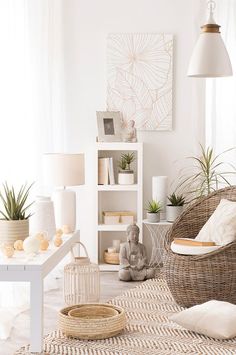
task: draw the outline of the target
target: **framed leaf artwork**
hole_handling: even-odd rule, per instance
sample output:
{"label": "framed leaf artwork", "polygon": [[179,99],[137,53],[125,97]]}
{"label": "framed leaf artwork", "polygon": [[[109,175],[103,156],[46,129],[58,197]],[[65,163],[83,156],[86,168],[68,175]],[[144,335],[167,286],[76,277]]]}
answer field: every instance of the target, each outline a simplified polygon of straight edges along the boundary
{"label": "framed leaf artwork", "polygon": [[107,110],[120,111],[123,117],[123,127],[125,128],[130,120],[134,120],[136,129],[141,131],[168,130],[172,130],[172,80],[173,72],[172,68],[173,54],[173,35],[169,34],[142,33],[132,34],[109,34],[107,44],[107,68],[108,72],[107,93]]}

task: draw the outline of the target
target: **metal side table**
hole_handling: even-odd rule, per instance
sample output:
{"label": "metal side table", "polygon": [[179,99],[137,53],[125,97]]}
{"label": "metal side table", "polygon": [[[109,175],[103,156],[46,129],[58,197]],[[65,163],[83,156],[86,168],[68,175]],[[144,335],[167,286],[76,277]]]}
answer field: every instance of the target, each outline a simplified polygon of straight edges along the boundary
{"label": "metal side table", "polygon": [[164,220],[157,223],[150,223],[146,218],[143,222],[147,229],[151,238],[152,244],[152,251],[150,260],[149,265],[152,266],[162,266],[163,264],[163,255],[165,251],[164,248],[164,241],[165,243],[167,237],[167,233],[170,229],[173,223],[171,222],[164,221]]}

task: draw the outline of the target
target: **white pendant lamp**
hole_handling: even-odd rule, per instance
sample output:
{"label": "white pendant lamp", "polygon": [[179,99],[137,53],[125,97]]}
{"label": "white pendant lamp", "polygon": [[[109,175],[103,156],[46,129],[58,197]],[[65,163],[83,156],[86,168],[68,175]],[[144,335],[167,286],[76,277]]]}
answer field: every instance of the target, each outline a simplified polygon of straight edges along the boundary
{"label": "white pendant lamp", "polygon": [[215,2],[211,0],[212,1],[208,1],[209,15],[208,19],[206,24],[201,27],[202,30],[198,40],[193,51],[188,70],[188,76],[192,77],[203,78],[208,78],[221,77],[232,76],[232,68],[229,56],[223,41],[220,34],[220,25],[216,24],[213,15],[215,7]]}

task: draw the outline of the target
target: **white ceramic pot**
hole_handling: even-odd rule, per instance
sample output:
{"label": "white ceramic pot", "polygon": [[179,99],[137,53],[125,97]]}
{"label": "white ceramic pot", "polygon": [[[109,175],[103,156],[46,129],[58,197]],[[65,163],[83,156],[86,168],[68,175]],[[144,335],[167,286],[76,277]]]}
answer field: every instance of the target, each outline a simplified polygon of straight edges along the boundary
{"label": "white ceramic pot", "polygon": [[26,220],[0,220],[0,243],[3,243],[14,244],[15,241],[21,239],[19,240],[24,240],[25,238],[29,236],[29,221],[28,219]]}
{"label": "white ceramic pot", "polygon": [[118,184],[123,185],[130,185],[134,184],[134,174],[132,170],[123,170],[125,171],[120,171],[118,175]]}
{"label": "white ceramic pot", "polygon": [[169,222],[174,222],[177,217],[181,214],[183,210],[183,206],[177,206],[167,205],[166,208],[166,220]]}
{"label": "white ceramic pot", "polygon": [[160,215],[159,211],[158,213],[151,213],[147,212],[147,218],[148,222],[152,223],[156,223],[160,222]]}

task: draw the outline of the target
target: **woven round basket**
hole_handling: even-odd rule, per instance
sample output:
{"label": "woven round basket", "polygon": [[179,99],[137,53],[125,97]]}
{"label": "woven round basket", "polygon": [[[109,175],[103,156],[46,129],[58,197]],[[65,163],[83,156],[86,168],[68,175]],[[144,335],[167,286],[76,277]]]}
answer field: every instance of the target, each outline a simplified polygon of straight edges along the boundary
{"label": "woven round basket", "polygon": [[119,253],[108,253],[108,252],[106,249],[104,252],[104,262],[110,264],[119,265]]}
{"label": "woven round basket", "polygon": [[69,337],[73,337],[86,340],[93,340],[104,339],[118,335],[122,331],[126,325],[126,318],[124,310],[120,307],[112,305],[106,304],[85,304],[83,305],[76,305],[64,308],[59,313],[59,328],[65,335]]}

